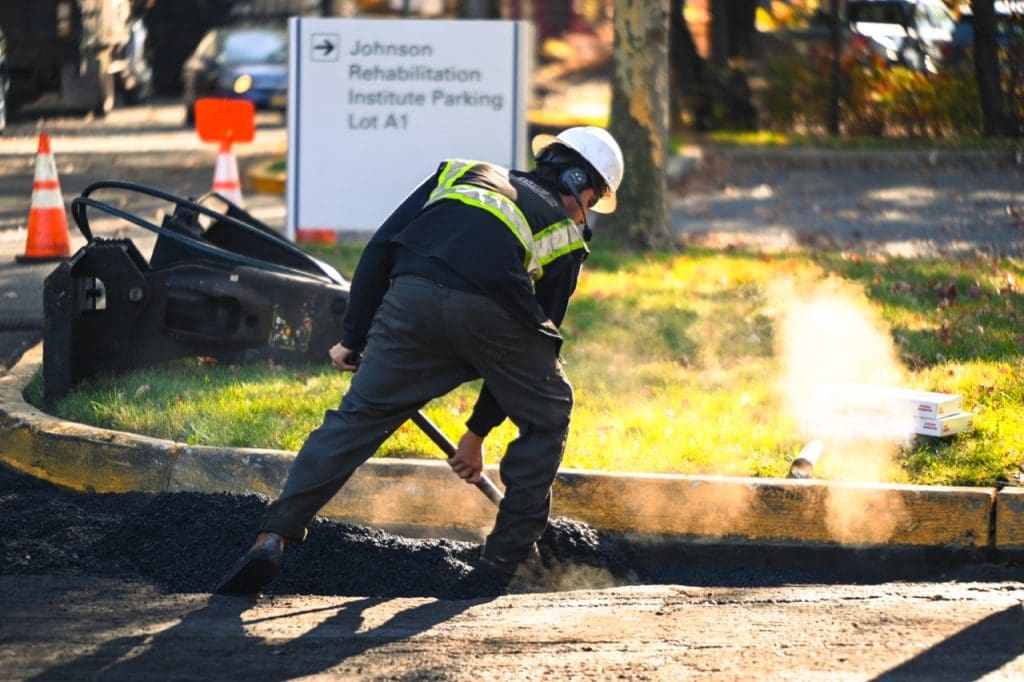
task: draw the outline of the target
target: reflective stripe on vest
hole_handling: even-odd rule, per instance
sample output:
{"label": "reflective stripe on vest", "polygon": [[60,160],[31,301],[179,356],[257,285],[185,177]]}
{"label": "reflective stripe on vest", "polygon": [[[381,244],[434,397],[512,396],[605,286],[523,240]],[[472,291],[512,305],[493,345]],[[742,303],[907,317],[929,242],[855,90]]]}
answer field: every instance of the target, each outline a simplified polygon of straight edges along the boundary
{"label": "reflective stripe on vest", "polygon": [[535,253],[542,266],[546,265],[559,257],[579,248],[586,248],[580,231],[576,224],[570,219],[566,219],[548,226],[533,237]]}
{"label": "reflective stripe on vest", "polygon": [[456,184],[456,181],[477,162],[453,160],[447,163],[439,179],[437,188],[432,192],[426,204],[430,205],[444,199],[456,200],[487,211],[506,225],[524,247],[525,256],[523,265],[532,280],[538,280],[542,274],[542,267],[533,247],[533,234],[528,222],[516,204],[503,194],[468,184]]}
{"label": "reflective stripe on vest", "polygon": [[473,162],[458,160],[450,160],[446,165],[439,178],[437,188],[431,193],[431,199],[442,190],[450,188],[454,182],[477,163]]}
{"label": "reflective stripe on vest", "polygon": [[568,219],[552,224],[534,235],[525,216],[513,201],[501,193],[467,184],[455,184],[476,162],[453,160],[447,163],[439,178],[437,187],[433,190],[425,205],[429,205],[444,199],[456,200],[489,212],[507,226],[525,249],[524,267],[532,280],[537,281],[543,274],[543,266],[561,256],[578,248],[586,248],[579,230],[573,221]]}

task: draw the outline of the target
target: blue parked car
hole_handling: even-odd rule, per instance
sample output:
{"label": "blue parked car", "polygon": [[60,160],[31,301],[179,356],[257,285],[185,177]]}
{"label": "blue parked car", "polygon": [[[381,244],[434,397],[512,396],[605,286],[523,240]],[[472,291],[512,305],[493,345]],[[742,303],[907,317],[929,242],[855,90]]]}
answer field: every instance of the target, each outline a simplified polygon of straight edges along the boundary
{"label": "blue parked car", "polygon": [[194,109],[196,100],[205,97],[243,98],[252,101],[258,110],[285,110],[287,103],[288,71],[288,42],[286,30],[256,26],[216,28],[206,34],[182,68],[186,126],[195,126]]}

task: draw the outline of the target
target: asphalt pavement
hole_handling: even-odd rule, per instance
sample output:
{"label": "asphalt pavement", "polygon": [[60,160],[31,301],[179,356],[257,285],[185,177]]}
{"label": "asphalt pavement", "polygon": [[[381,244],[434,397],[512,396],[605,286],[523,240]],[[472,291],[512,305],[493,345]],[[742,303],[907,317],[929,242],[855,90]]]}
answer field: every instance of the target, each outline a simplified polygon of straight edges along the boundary
{"label": "asphalt pavement", "polygon": [[1010,151],[999,153],[963,152],[928,153],[896,151],[718,150],[697,153],[698,164],[679,181],[671,207],[671,226],[683,244],[777,250],[808,247],[852,250],[912,258],[919,257],[1024,256],[1024,168]]}

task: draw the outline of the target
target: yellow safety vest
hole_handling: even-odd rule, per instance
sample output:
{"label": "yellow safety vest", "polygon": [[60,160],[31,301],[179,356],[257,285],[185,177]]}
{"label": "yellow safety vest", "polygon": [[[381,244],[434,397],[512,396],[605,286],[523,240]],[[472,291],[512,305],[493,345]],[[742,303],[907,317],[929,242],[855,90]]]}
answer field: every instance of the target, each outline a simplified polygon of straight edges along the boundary
{"label": "yellow safety vest", "polygon": [[[524,247],[525,253],[523,266],[533,281],[539,280],[543,273],[543,266],[563,255],[579,248],[585,248],[585,242],[576,224],[570,219],[561,220],[546,227],[534,234],[525,216],[515,202],[499,192],[464,183],[459,184],[458,180],[471,168],[480,162],[455,159],[447,162],[440,175],[437,186],[431,193],[425,205],[430,205],[444,199],[456,200],[487,211],[504,223]],[[500,169],[507,179],[507,170]]]}

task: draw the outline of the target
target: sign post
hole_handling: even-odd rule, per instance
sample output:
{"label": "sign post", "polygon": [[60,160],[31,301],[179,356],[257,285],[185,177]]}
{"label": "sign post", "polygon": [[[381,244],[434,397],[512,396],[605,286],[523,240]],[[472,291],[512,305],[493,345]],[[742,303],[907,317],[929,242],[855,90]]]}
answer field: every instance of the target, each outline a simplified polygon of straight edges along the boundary
{"label": "sign post", "polygon": [[289,23],[290,57],[289,135],[287,197],[289,237],[294,238],[299,230],[374,231],[399,202],[446,158],[480,159],[520,169],[526,164],[526,86],[530,70],[529,23],[516,21],[306,18],[292,18]]}

